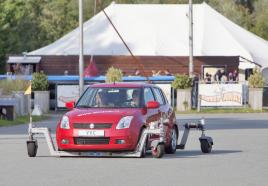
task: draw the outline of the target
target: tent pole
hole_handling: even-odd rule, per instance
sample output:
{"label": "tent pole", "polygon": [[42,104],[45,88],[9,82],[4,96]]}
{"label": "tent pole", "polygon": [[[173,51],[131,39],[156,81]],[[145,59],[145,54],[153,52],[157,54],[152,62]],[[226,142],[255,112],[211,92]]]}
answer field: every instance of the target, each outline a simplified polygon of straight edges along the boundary
{"label": "tent pole", "polygon": [[192,0],[189,0],[189,76],[192,77],[193,77],[194,64],[193,63],[193,7]]}
{"label": "tent pole", "polygon": [[83,0],[79,0],[79,23],[80,37],[80,41],[79,46],[80,44],[79,61],[79,95],[81,96],[84,90],[84,76],[83,78],[84,70],[84,66],[83,49]]}

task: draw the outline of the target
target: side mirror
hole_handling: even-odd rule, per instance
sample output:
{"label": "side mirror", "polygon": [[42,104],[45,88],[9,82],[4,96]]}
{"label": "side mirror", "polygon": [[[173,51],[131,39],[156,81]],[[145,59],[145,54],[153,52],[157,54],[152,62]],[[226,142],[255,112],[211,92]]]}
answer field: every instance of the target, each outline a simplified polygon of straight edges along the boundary
{"label": "side mirror", "polygon": [[69,101],[71,102],[67,102],[66,101],[65,106],[67,109],[72,110],[73,109],[75,105],[75,101]]}
{"label": "side mirror", "polygon": [[146,107],[149,109],[156,109],[160,107],[160,104],[156,101],[149,101],[148,103],[147,101]]}

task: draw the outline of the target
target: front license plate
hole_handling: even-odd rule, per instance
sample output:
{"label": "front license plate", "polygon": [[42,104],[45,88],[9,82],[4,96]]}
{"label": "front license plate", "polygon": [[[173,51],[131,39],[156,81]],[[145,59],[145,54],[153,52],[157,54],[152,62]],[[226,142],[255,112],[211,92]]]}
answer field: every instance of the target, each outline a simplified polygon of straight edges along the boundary
{"label": "front license plate", "polygon": [[91,137],[103,137],[104,135],[104,130],[79,130],[78,132],[78,136]]}

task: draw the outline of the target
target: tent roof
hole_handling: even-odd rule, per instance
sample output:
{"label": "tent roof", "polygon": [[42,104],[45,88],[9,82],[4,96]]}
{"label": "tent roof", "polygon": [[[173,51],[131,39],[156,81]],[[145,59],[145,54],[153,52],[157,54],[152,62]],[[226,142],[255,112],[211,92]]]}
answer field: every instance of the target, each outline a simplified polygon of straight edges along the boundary
{"label": "tent roof", "polygon": [[[140,5],[136,4],[119,4],[113,3],[104,9],[135,56],[189,56],[189,51],[188,36],[189,30],[188,25],[188,5],[176,4],[178,5],[163,5],[158,4],[150,5],[144,4]],[[205,3],[193,5],[194,37],[194,56],[241,56],[251,61],[258,63],[264,67],[268,67],[268,42],[265,40],[251,33],[230,21]],[[102,11],[84,23],[84,55],[131,55],[128,51],[105,16]],[[28,55],[79,55],[79,29],[77,28],[50,45],[28,53]]]}

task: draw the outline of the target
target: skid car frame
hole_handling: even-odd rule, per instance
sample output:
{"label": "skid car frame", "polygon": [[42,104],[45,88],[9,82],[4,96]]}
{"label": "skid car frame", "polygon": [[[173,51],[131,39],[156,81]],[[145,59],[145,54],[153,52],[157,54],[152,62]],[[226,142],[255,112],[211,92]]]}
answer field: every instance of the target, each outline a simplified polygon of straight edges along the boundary
{"label": "skid car frame", "polygon": [[[138,157],[143,157],[146,143],[148,135],[155,134],[161,137],[157,140],[152,141],[151,145],[152,153],[153,157],[157,158],[161,158],[164,154],[165,147],[164,149],[165,134],[163,121],[164,120],[160,119],[160,123],[158,128],[146,128],[143,132],[139,140],[135,150],[132,152],[95,152],[89,151],[85,152],[81,151],[77,152],[62,151],[56,150],[53,140],[51,136],[50,128],[41,128],[33,127],[30,121],[28,132],[29,136],[29,140],[27,140],[27,149],[29,157],[35,157],[37,153],[38,145],[35,135],[39,134],[43,134],[47,143],[49,151],[51,156],[60,157],[135,157],[140,158]],[[211,137],[205,135],[205,122],[203,118],[197,123],[186,123],[184,126],[184,132],[182,137],[181,142],[175,149],[184,149],[189,135],[190,129],[198,129],[202,131],[201,137],[199,139],[201,146],[201,151],[204,153],[210,153],[212,149],[213,141]]]}

